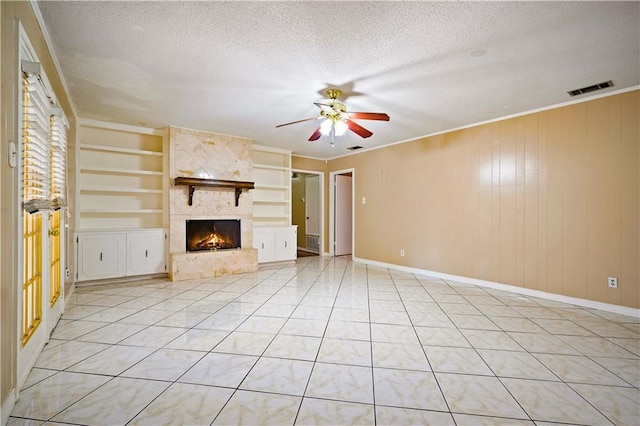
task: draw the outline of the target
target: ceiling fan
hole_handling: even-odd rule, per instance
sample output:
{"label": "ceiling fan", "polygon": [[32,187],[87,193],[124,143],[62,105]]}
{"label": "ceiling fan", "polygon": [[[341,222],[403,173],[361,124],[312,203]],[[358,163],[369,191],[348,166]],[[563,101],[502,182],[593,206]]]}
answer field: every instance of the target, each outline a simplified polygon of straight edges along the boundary
{"label": "ceiling fan", "polygon": [[345,104],[336,99],[342,95],[342,90],[329,88],[326,92],[328,98],[330,99],[328,103],[313,103],[320,108],[320,114],[316,117],[308,118],[278,125],[277,124],[276,128],[304,122],[325,119],[322,123],[312,134],[308,140],[313,141],[317,140],[323,135],[331,135],[331,145],[334,146],[334,137],[339,136],[350,130],[364,138],[370,137],[373,133],[352,120],[356,119],[389,121],[390,117],[386,113],[366,112],[351,112],[347,111]]}

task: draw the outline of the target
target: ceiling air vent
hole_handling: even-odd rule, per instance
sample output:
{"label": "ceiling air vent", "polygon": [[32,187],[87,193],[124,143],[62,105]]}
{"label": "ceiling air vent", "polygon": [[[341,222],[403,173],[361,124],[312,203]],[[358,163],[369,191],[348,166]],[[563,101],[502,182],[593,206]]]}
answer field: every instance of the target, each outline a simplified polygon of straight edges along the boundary
{"label": "ceiling air vent", "polygon": [[610,80],[608,81],[589,86],[573,90],[567,92],[571,97],[595,91],[614,86],[613,82]]}
{"label": "ceiling air vent", "polygon": [[361,146],[351,146],[353,147],[349,147],[345,149],[352,150],[356,150],[364,148]]}

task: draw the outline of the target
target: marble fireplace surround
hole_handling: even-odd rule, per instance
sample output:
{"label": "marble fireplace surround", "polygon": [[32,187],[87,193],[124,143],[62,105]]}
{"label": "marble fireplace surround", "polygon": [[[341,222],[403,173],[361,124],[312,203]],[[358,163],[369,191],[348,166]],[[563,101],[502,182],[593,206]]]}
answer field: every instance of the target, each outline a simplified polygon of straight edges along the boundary
{"label": "marble fireplace surround", "polygon": [[[257,271],[257,250],[252,247],[253,237],[252,200],[250,191],[245,190],[241,193],[236,207],[235,190],[226,188],[200,188],[193,193],[192,205],[189,205],[189,187],[184,185],[175,185],[175,178],[182,177],[236,181],[253,181],[252,152],[252,140],[238,137],[175,127],[169,127],[169,278],[173,281]],[[186,252],[186,221],[198,219],[241,219],[241,249],[197,252]]]}

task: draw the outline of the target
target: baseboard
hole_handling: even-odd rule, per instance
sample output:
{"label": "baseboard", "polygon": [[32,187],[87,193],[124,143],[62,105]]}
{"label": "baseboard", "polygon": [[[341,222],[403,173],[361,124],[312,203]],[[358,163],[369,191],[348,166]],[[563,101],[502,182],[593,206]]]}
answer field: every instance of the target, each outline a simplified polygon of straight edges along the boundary
{"label": "baseboard", "polygon": [[139,281],[146,280],[158,279],[163,278],[168,278],[168,273],[159,273],[157,274],[139,275],[102,279],[86,281],[79,281],[75,283],[75,287],[86,287],[98,285],[120,283],[126,283]]}
{"label": "baseboard", "polygon": [[0,406],[0,425],[7,425],[10,414],[15,405],[16,400],[15,395],[15,389],[11,389],[7,397]]}
{"label": "baseboard", "polygon": [[511,285],[461,276],[409,267],[381,262],[360,258],[353,256],[353,262],[362,263],[417,274],[430,276],[488,288],[496,289],[554,301],[564,303],[590,308],[633,317],[640,318],[640,309],[627,307],[601,302],[567,296],[519,287]]}
{"label": "baseboard", "polygon": [[68,290],[69,291],[65,291],[64,299],[64,303],[65,309],[74,293],[76,288],[76,284],[74,281],[70,286]]}

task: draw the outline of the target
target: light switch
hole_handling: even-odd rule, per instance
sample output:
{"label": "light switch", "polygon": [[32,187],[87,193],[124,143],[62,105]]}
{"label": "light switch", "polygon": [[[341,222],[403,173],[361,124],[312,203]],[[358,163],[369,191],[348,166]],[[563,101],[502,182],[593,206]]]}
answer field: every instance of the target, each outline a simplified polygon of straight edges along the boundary
{"label": "light switch", "polygon": [[17,158],[16,145],[13,141],[9,141],[8,148],[9,150],[8,155],[9,167],[14,168],[16,167],[17,163]]}
{"label": "light switch", "polygon": [[363,205],[366,204],[366,197],[362,197],[362,200],[361,201]]}

